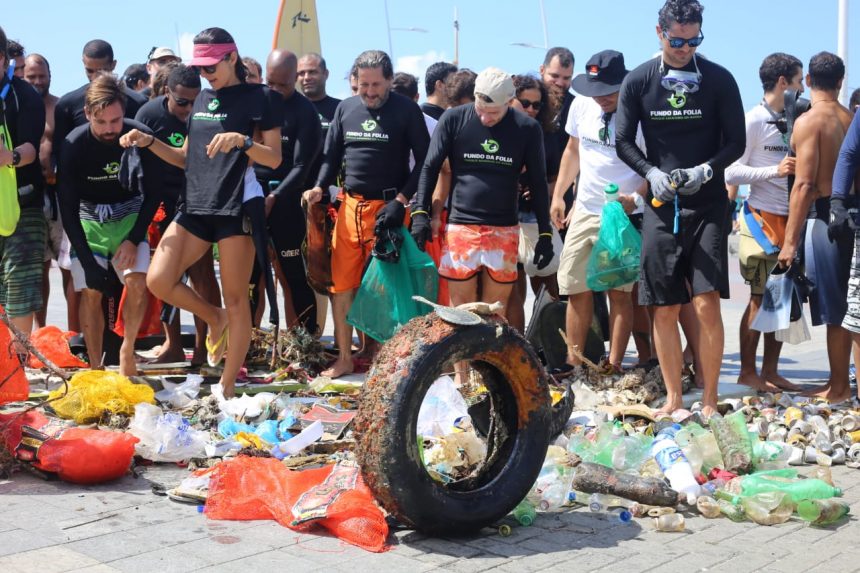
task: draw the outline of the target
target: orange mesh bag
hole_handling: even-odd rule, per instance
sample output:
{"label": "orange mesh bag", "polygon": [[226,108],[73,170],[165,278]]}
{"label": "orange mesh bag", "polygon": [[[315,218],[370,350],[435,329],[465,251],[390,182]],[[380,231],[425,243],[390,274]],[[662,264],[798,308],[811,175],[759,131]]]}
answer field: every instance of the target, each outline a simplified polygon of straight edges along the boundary
{"label": "orange mesh bag", "polygon": [[[26,400],[29,395],[29,384],[22,366],[13,347],[12,336],[8,328],[4,323],[0,322],[0,404]],[[0,313],[5,311],[0,305]]]}
{"label": "orange mesh bag", "polygon": [[[137,334],[136,339],[162,334],[162,326],[160,316],[163,303],[147,290],[147,306]],[[118,307],[117,316],[113,330],[114,333],[121,337],[125,337],[125,328],[123,316],[123,311],[126,299],[127,290],[124,286]]]}
{"label": "orange mesh bag", "polygon": [[[89,368],[88,364],[71,353],[68,342],[73,333],[61,331],[58,327],[50,325],[39,329],[32,333],[30,339],[31,344],[59,368]],[[36,356],[31,355],[29,362],[31,368],[43,368],[46,366]]]}
{"label": "orange mesh bag", "polygon": [[280,461],[270,458],[256,458],[241,456],[233,460],[223,462],[216,467],[211,478],[205,513],[212,519],[247,520],[254,519],[273,519],[285,526],[298,531],[306,531],[319,524],[344,541],[373,552],[385,551],[388,526],[382,512],[376,505],[369,489],[364,483],[358,468],[346,465],[338,465],[300,471],[289,470]]}

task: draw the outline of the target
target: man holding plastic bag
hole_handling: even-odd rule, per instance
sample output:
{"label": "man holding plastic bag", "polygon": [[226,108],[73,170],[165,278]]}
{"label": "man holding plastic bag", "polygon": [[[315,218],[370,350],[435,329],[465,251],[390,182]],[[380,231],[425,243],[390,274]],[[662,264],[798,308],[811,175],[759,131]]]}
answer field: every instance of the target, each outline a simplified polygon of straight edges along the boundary
{"label": "man holding plastic bag", "polygon": [[[627,73],[623,54],[609,49],[594,55],[586,64],[586,72],[573,79],[573,87],[582,97],[575,98],[567,119],[566,130],[570,136],[564,152],[552,202],[551,213],[553,223],[560,229],[569,226],[562,252],[558,277],[560,294],[568,295],[565,329],[569,345],[584,349],[593,314],[592,286],[588,284],[587,269],[599,233],[624,230],[618,227],[602,229],[601,215],[606,207],[620,215],[620,225],[641,225],[641,214],[644,208],[645,180],[618,158],[615,149],[615,116],[621,84]],[[634,274],[619,282],[598,286],[596,290],[608,290],[610,306],[610,364],[619,371],[630,336],[633,319],[631,292],[638,274],[639,254],[638,248],[633,259]],[[566,217],[563,193],[578,177],[576,205]],[[568,349],[567,363],[576,368],[581,367],[581,359]],[[637,137],[639,145],[644,146],[640,130]],[[638,232],[631,229],[638,241]]]}

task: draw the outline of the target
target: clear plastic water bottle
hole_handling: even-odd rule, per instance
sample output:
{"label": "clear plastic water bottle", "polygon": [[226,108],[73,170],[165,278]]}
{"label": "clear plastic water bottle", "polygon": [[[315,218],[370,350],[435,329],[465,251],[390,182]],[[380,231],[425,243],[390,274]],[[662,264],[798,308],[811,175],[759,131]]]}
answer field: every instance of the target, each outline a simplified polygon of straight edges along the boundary
{"label": "clear plastic water bottle", "polygon": [[675,441],[673,436],[682,426],[675,424],[660,431],[657,435],[651,449],[651,454],[655,459],[674,490],[686,495],[688,504],[693,506],[700,494],[701,489],[694,476],[692,467],[683,452]]}

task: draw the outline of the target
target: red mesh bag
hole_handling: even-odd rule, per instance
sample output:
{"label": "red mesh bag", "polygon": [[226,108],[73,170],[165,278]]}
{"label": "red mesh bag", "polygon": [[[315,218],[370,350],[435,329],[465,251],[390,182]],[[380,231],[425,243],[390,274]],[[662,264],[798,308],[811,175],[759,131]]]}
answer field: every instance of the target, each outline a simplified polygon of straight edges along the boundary
{"label": "red mesh bag", "polygon": [[[40,351],[46,358],[60,368],[88,368],[88,364],[71,353],[68,341],[75,333],[62,331],[58,327],[49,325],[39,329],[31,334],[30,341],[36,349]],[[36,356],[31,355],[29,362],[31,368],[43,368],[46,366]]]}
{"label": "red mesh bag", "polygon": [[[25,400],[29,397],[29,384],[24,371],[14,349],[11,333],[5,324],[0,321],[0,404]],[[0,312],[4,312],[3,307],[0,305]]]}
{"label": "red mesh bag", "polygon": [[[443,210],[441,216],[442,220],[440,234],[435,240],[431,239],[425,243],[425,250],[430,256],[437,268],[439,267],[441,261],[444,238],[444,230],[447,223],[447,210]],[[447,306],[450,305],[450,299],[447,279],[440,276],[436,303]]]}
{"label": "red mesh bag", "polygon": [[241,456],[233,460],[223,462],[216,467],[211,477],[205,514],[212,519],[244,520],[261,519],[273,519],[295,531],[306,531],[320,525],[344,541],[370,551],[381,552],[387,549],[385,542],[388,535],[388,525],[381,510],[376,505],[371,492],[364,482],[357,467],[338,465],[300,471],[289,470],[278,460],[271,458],[256,458]]}
{"label": "red mesh bag", "polygon": [[[147,307],[139,329],[136,338],[144,338],[161,334],[163,332],[160,317],[162,306],[163,303],[147,290]],[[126,299],[127,289],[123,288],[117,313],[117,318],[113,330],[118,336],[123,337],[125,329],[123,315],[123,311]]]}

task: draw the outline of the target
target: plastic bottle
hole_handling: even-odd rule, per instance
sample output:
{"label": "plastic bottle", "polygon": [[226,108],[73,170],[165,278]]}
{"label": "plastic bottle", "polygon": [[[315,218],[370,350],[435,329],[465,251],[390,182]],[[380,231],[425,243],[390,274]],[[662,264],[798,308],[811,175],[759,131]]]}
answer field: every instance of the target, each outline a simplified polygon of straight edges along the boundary
{"label": "plastic bottle", "polygon": [[717,500],[709,496],[700,496],[696,502],[696,506],[699,512],[703,517],[711,519],[719,516],[721,512]]}
{"label": "plastic bottle", "polygon": [[636,475],[620,473],[608,467],[593,463],[583,462],[576,467],[573,473],[571,484],[572,489],[581,492],[606,494],[648,505],[661,506],[675,506],[678,502],[679,493],[674,490],[663,480],[652,478],[644,478]]}
{"label": "plastic bottle", "polygon": [[757,470],[766,470],[783,468],[787,466],[792,453],[792,447],[782,442],[762,441],[753,441],[753,450],[754,464]]}
{"label": "plastic bottle", "polygon": [[527,500],[542,511],[548,511],[558,509],[567,501],[568,488],[568,469],[549,457],[544,464],[534,486],[527,496]]}
{"label": "plastic bottle", "polygon": [[676,513],[664,515],[653,519],[654,528],[658,531],[665,532],[681,532],[685,530],[685,520],[683,515]]}
{"label": "plastic bottle", "polygon": [[818,466],[811,477],[823,481],[829,485],[834,487],[831,468],[826,466]]}
{"label": "plastic bottle", "polygon": [[315,421],[301,432],[297,435],[286,441],[280,443],[272,449],[272,455],[278,459],[282,459],[287,456],[296,454],[321,438],[324,432],[324,428],[321,421]]}
{"label": "plastic bottle", "polygon": [[753,470],[753,458],[752,445],[743,412],[736,412],[723,418],[717,414],[712,416],[709,423],[724,461],[724,468],[736,474],[750,474]]}
{"label": "plastic bottle", "polygon": [[680,448],[674,440],[674,435],[681,427],[677,423],[660,431],[652,445],[651,453],[659,465],[674,490],[686,495],[688,504],[693,505],[700,492],[700,487],[695,478],[691,465]]}
{"label": "plastic bottle", "polygon": [[610,183],[605,186],[604,190],[604,194],[606,203],[618,200],[619,194],[619,188],[615,183]]}
{"label": "plastic bottle", "polygon": [[711,495],[709,496],[713,497],[716,491],[723,488],[727,483],[726,479],[719,478],[715,478],[717,479],[710,480],[701,486],[702,492],[704,494]]}
{"label": "plastic bottle", "polygon": [[746,517],[745,516],[743,506],[733,504],[729,501],[719,498],[718,503],[720,510],[726,517],[735,522],[740,522],[745,521]]}
{"label": "plastic bottle", "polygon": [[792,503],[789,496],[782,492],[774,491],[770,491],[747,497],[741,497],[741,505],[743,506],[745,515],[754,522],[761,525],[774,525],[783,523],[789,520],[794,510],[794,503]]}
{"label": "plastic bottle", "polygon": [[801,519],[809,522],[814,525],[826,525],[836,522],[849,513],[850,508],[847,503],[835,500],[805,500],[798,504],[797,512]]}
{"label": "plastic bottle", "polygon": [[523,526],[531,526],[534,522],[536,518],[536,513],[534,505],[527,500],[523,500],[513,509],[512,514],[519,524]]}
{"label": "plastic bottle", "polygon": [[594,493],[589,498],[589,510],[594,513],[601,513],[611,517],[623,523],[629,523],[633,516],[632,512],[625,507],[623,500],[602,494]]}
{"label": "plastic bottle", "polygon": [[742,488],[742,496],[747,497],[761,493],[777,491],[785,493],[794,504],[804,500],[813,499],[828,499],[832,497],[837,497],[842,495],[841,489],[834,487],[819,479],[805,479],[793,481],[779,481],[765,474],[770,472],[760,472],[756,474],[744,477],[741,482]]}

